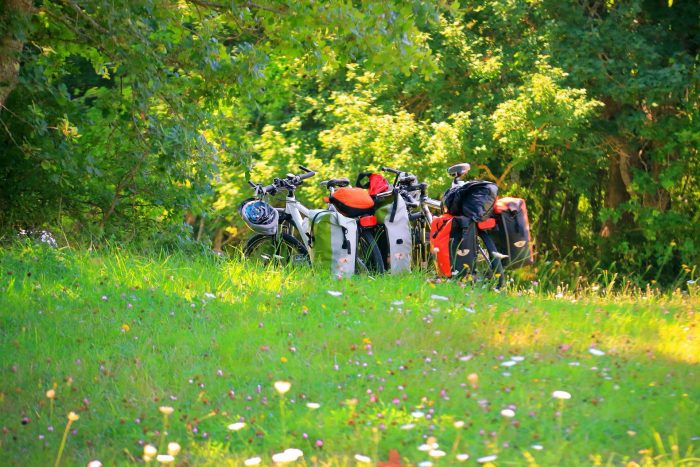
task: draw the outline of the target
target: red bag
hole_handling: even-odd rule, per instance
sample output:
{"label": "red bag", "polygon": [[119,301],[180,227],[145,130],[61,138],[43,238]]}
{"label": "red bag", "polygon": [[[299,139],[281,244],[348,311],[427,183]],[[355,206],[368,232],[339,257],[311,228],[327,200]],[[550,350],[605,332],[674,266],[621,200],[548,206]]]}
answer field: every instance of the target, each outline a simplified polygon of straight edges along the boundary
{"label": "red bag", "polygon": [[[355,185],[359,187],[367,189],[369,192],[370,196],[374,197],[379,194],[391,191],[391,186],[387,179],[380,174],[376,173],[363,172],[359,174]],[[367,177],[367,182],[361,182]]]}
{"label": "red bag", "polygon": [[374,201],[367,191],[362,188],[343,187],[336,190],[329,198],[330,203],[342,214],[348,217],[357,217],[365,215],[369,215],[374,213]]}
{"label": "red bag", "polygon": [[473,268],[476,257],[476,231],[474,222],[463,216],[453,216],[448,214],[432,218],[430,234],[430,246],[435,258],[438,273],[446,277],[460,277],[470,272]]}
{"label": "red bag", "polygon": [[477,223],[478,229],[483,231],[493,229],[496,225],[496,219],[492,217],[488,219],[485,221]]}
{"label": "red bag", "polygon": [[369,185],[368,190],[370,195],[373,196],[390,191],[391,188],[389,183],[386,178],[379,174],[372,173],[368,176],[369,180]]}

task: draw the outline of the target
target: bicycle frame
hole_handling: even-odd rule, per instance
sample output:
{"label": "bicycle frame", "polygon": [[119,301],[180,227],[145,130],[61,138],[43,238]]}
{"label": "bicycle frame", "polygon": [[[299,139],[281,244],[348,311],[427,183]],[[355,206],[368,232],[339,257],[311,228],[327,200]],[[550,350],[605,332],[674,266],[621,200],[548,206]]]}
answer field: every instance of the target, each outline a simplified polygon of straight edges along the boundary
{"label": "bicycle frame", "polygon": [[[311,248],[310,244],[308,227],[310,227],[310,224],[305,230],[303,220],[310,217],[310,209],[305,206],[294,196],[294,192],[289,192],[285,199],[285,209],[279,208],[279,210],[290,216],[293,225],[299,233],[302,241],[307,250]],[[330,192],[333,193],[334,189],[331,189]]]}
{"label": "bicycle frame", "polygon": [[303,220],[304,217],[309,218],[310,210],[298,201],[292,191],[286,198],[284,212],[290,216],[294,226],[300,234],[302,242],[307,249],[310,249],[308,234],[307,236],[308,231],[304,229]]}
{"label": "bicycle frame", "polygon": [[433,214],[430,208],[433,208],[440,211],[441,206],[441,202],[426,197],[424,200],[421,196],[420,203],[421,209],[426,220],[428,225],[432,224]]}

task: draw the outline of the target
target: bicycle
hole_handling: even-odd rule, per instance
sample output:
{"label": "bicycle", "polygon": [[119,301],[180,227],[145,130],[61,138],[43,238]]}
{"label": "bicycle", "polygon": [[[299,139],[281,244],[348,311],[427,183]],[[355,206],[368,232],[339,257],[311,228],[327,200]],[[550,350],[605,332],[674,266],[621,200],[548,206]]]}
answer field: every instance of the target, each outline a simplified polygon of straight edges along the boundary
{"label": "bicycle", "polygon": [[[492,227],[486,228],[481,223],[477,223],[477,248],[478,252],[474,266],[474,275],[476,280],[483,280],[494,281],[498,290],[505,284],[505,276],[501,259],[509,257],[499,252],[495,244],[488,231]],[[470,169],[470,164],[466,163],[459,163],[448,168],[448,174],[453,177],[452,185],[460,185],[466,183],[462,179]]]}
{"label": "bicycle", "polygon": [[[243,254],[246,259],[266,265],[271,264],[283,266],[311,265],[309,251],[310,247],[309,228],[311,210],[296,199],[295,191],[305,180],[314,176],[315,172],[303,166],[298,167],[305,172],[299,175],[287,174],[285,178],[275,178],[271,184],[263,185],[248,181],[249,185],[255,190],[253,199],[264,201],[282,191],[286,191],[285,208],[274,208],[279,215],[275,234],[255,233],[244,245]],[[358,225],[358,237],[356,261],[356,271],[361,272],[383,272],[383,265],[381,255],[371,234]],[[344,179],[335,179],[322,182],[330,190],[341,187]]]}
{"label": "bicycle", "polygon": [[[356,268],[360,268],[360,272],[385,273],[385,268],[381,253],[374,234],[374,225],[365,226],[361,221],[362,217],[357,219],[358,239],[356,261]],[[337,178],[320,182],[320,186],[327,187],[331,196],[337,189],[351,186],[348,178]],[[335,209],[329,202],[329,209]]]}
{"label": "bicycle", "polygon": [[427,194],[427,183],[419,183],[416,176],[407,172],[387,167],[381,167],[381,170],[396,175],[392,186],[403,198],[409,211],[409,220],[411,224],[413,247],[413,263],[416,268],[427,270],[432,264],[432,255],[430,245],[430,227],[434,214],[439,215],[442,209],[440,201],[430,198]]}
{"label": "bicycle", "polygon": [[[414,257],[419,267],[426,270],[432,263],[432,253],[430,247],[430,228],[434,214],[442,214],[442,202],[431,198],[427,194],[427,183],[419,183],[416,176],[408,172],[387,167],[382,167],[381,170],[395,175],[393,186],[404,199],[408,207],[412,210],[409,215],[412,226],[414,246]],[[494,242],[487,230],[483,230],[477,227],[477,254],[472,276],[474,280],[495,280],[498,289],[506,283],[501,259],[507,257],[498,252]],[[470,165],[466,162],[448,167],[448,172],[453,178],[453,185],[466,183],[461,179],[470,170]]]}

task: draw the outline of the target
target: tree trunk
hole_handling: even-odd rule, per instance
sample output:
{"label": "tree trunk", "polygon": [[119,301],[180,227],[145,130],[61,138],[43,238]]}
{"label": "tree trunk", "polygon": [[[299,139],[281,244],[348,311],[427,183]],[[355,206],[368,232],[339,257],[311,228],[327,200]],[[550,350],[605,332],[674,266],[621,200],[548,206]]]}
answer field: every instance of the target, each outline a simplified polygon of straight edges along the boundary
{"label": "tree trunk", "polygon": [[3,22],[8,22],[5,26],[5,34],[0,37],[0,113],[2,110],[7,98],[16,85],[19,69],[19,56],[24,43],[16,38],[20,25],[24,24],[23,17],[28,18],[32,11],[32,0],[0,0],[0,4],[3,10],[1,18]]}
{"label": "tree trunk", "polygon": [[[621,205],[631,199],[633,192],[631,184],[632,183],[631,166],[638,165],[638,156],[633,156],[633,151],[631,151],[620,137],[610,136],[605,140],[612,151],[608,173],[608,178],[605,202],[605,208],[616,209]],[[602,237],[610,237],[615,235],[616,230],[632,224],[632,216],[628,213],[623,213],[622,217],[619,222],[615,222],[611,219],[607,219],[604,224],[600,233]]]}
{"label": "tree trunk", "polygon": [[216,230],[216,231],[213,239],[212,250],[218,253],[222,253],[222,248],[224,237],[224,228],[220,228]]}
{"label": "tree trunk", "polygon": [[561,220],[563,227],[560,233],[561,247],[563,253],[567,253],[577,244],[577,227],[578,209],[579,195],[571,192],[567,192],[563,205]]}
{"label": "tree trunk", "polygon": [[603,182],[605,174],[600,172],[598,179],[600,181],[593,186],[592,185],[589,196],[591,208],[591,232],[596,233],[601,231],[603,226],[600,218],[601,214],[601,203],[603,196],[602,191],[604,182]]}
{"label": "tree trunk", "polygon": [[550,176],[548,176],[546,181],[545,192],[542,202],[542,212],[539,218],[539,223],[537,231],[537,241],[541,251],[547,250],[551,251],[555,250],[552,240],[551,233],[553,199],[555,195],[555,184]]}

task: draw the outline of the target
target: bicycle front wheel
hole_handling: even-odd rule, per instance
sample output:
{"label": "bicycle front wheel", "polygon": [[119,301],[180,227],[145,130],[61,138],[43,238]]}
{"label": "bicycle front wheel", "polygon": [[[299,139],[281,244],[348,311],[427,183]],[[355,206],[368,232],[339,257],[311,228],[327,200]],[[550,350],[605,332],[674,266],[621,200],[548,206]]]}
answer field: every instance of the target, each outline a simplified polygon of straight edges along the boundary
{"label": "bicycle front wheel", "polygon": [[497,255],[496,248],[488,234],[480,234],[477,238],[477,251],[474,269],[474,279],[477,281],[486,281],[491,282],[499,290],[505,283],[505,277],[501,259]]}
{"label": "bicycle front wheel", "polygon": [[248,260],[265,266],[270,265],[280,266],[295,265],[310,265],[310,260],[308,252],[303,244],[298,239],[287,233],[275,235],[269,235],[257,234],[250,238],[246,243],[243,250],[244,257]]}
{"label": "bicycle front wheel", "polygon": [[414,268],[426,271],[430,270],[433,264],[433,257],[430,248],[430,227],[425,220],[417,220],[412,227],[413,245],[413,255],[412,262]]}
{"label": "bicycle front wheel", "polygon": [[358,230],[358,237],[356,263],[356,273],[377,274],[385,273],[385,268],[380,249],[374,236],[369,230]]}

